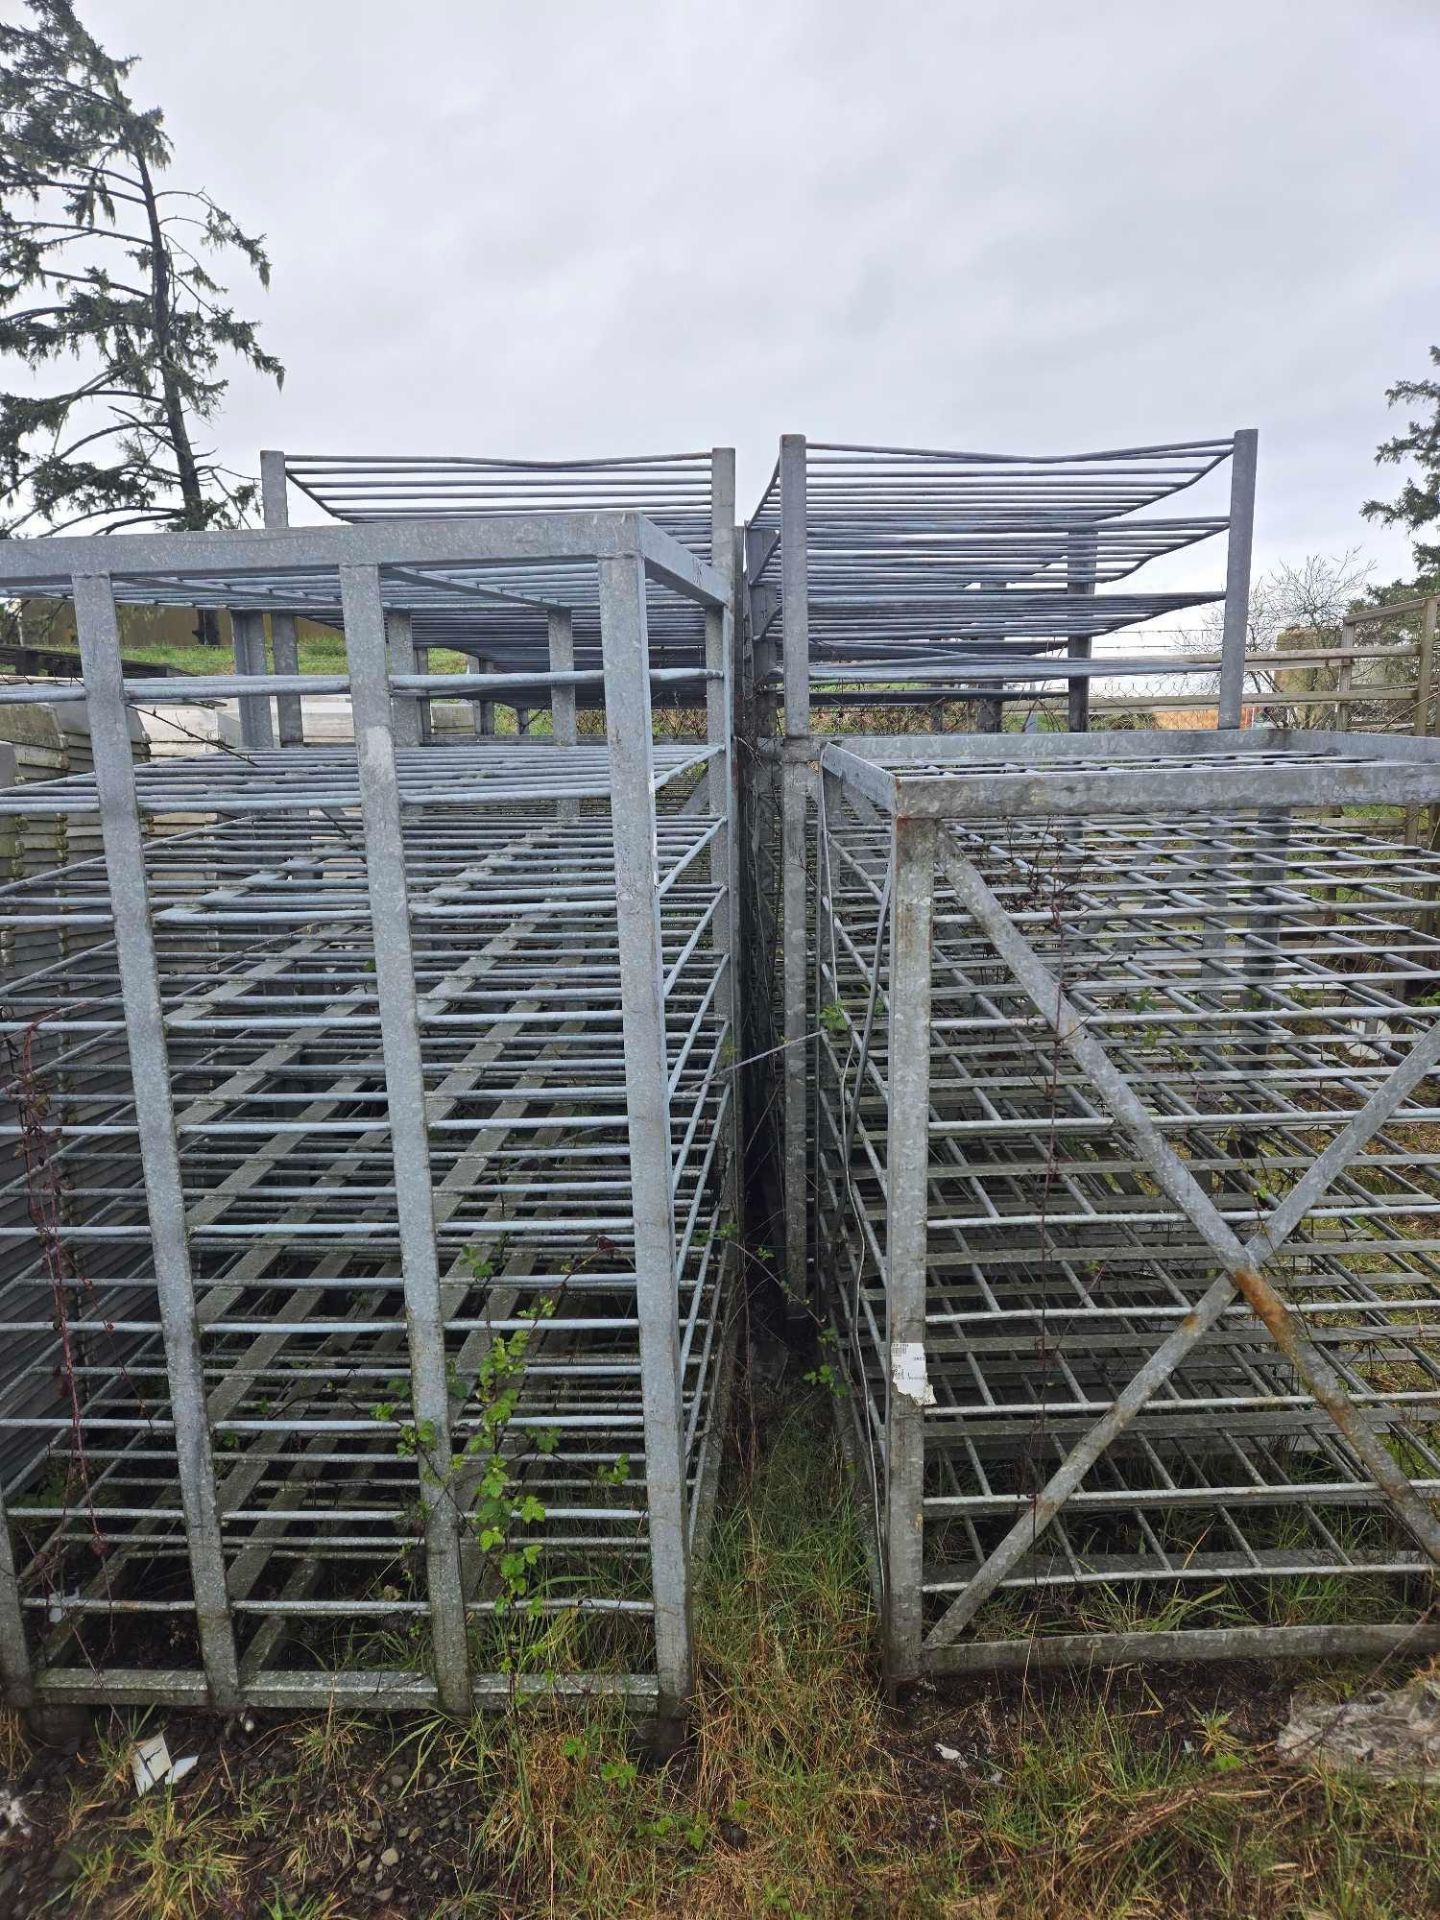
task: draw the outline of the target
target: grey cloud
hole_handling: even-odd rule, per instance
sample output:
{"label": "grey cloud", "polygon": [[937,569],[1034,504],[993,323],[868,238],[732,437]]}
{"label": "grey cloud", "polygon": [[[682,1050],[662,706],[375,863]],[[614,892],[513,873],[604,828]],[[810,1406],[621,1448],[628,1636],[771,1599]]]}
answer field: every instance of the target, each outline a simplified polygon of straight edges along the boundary
{"label": "grey cloud", "polygon": [[268,234],[276,268],[273,294],[242,297],[291,371],[283,397],[237,379],[222,430],[231,459],[249,465],[258,446],[563,454],[738,443],[744,498],[768,475],[777,433],[993,448],[1066,448],[1258,424],[1262,433],[1260,559],[1364,541],[1395,571],[1404,548],[1358,520],[1359,501],[1384,483],[1370,459],[1387,426],[1382,390],[1440,339],[1440,157],[1421,114],[1395,106],[1440,53],[1440,15],[1413,0],[1219,0],[1200,11],[1131,0],[951,0],[709,0],[508,0],[248,0],[243,8],[176,0],[85,0],[85,14],[112,49],[140,54],[136,89],[164,105],[183,173]]}

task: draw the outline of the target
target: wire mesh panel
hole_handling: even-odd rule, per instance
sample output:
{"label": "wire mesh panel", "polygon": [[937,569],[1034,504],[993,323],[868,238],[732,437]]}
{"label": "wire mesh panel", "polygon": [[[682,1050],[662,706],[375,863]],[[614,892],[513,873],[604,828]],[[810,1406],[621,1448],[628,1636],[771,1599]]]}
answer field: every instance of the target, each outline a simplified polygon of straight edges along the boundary
{"label": "wire mesh panel", "polygon": [[[305,810],[230,816],[152,839],[147,850],[226,1562],[243,1673],[427,1670],[418,1506],[426,1452],[415,1431],[363,846],[344,812]],[[456,1441],[477,1445],[454,1490],[467,1513],[516,1501],[524,1517],[488,1546],[467,1542],[476,1663],[499,1672],[507,1655],[539,1667],[649,1669],[645,1478],[611,837],[604,803],[563,824],[553,803],[409,807],[405,848]],[[104,867],[98,862],[11,886],[0,898],[7,925],[56,924],[72,949],[63,963],[11,977],[4,999],[26,1167],[9,1192],[10,1309],[6,1407],[12,1515],[28,1618],[49,1664],[194,1666],[193,1609],[134,1116]],[[684,1248],[681,1305],[692,1495],[705,1470],[721,1327],[718,1153],[724,1136],[712,929],[718,896],[694,855],[712,822],[670,812],[660,826],[678,1231]],[[189,764],[185,781],[203,807],[204,768]]]}
{"label": "wire mesh panel", "polygon": [[[918,1328],[900,1340],[907,1221],[896,1143],[904,1113],[893,1021],[907,999],[897,826],[832,777],[826,780],[815,866],[819,1023],[817,1221],[825,1299],[855,1452],[870,1490],[896,1670],[1101,1655],[1108,1646],[1213,1654],[1306,1645],[1304,1634],[1399,1632],[1426,1609],[1435,1553],[1389,1498],[1385,1462],[1418,1499],[1421,1526],[1440,1485],[1440,1368],[1433,1351],[1440,1301],[1440,1085],[1433,1076],[1440,955],[1434,919],[1440,860],[1378,838],[1363,824],[1306,819],[1250,805],[1218,814],[983,819],[939,824],[926,868],[925,1017]],[[1227,1229],[1280,1305],[1224,1283]],[[1102,1048],[1139,1117],[1079,1044]],[[1017,961],[1019,937],[1052,985]]]}
{"label": "wire mesh panel", "polygon": [[[1042,687],[1064,684],[1070,729],[1086,731],[1092,676],[1153,675],[1159,665],[1177,666],[1151,635],[1128,657],[1093,658],[1095,641],[1221,598],[1225,603],[1221,719],[1238,724],[1237,649],[1243,648],[1257,436],[1244,430],[1224,438],[1059,455],[1008,455],[819,443],[787,434],[771,480],[746,528],[744,580],[757,687],[775,700],[766,731],[783,734],[770,831],[779,842],[777,919],[782,952],[781,1011],[771,1043],[782,1052],[785,1263],[791,1289],[804,1294],[813,1283],[807,1185],[812,1137],[807,1066],[815,1015],[805,901],[815,734],[842,722],[847,707],[930,709],[930,723],[944,725],[947,701],[965,700],[981,734],[1001,733],[1005,700],[1022,698],[1033,708]],[[1162,590],[1131,577],[1223,532],[1227,546],[1224,582],[1197,591]],[[1175,517],[1158,511],[1225,467],[1229,484],[1228,514]]]}

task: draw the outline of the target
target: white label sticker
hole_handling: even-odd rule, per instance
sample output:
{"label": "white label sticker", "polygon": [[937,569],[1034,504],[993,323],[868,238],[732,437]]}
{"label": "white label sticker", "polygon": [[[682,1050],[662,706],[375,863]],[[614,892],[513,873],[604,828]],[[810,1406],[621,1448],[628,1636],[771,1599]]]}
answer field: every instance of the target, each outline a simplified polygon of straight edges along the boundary
{"label": "white label sticker", "polygon": [[891,1346],[891,1370],[892,1382],[896,1390],[919,1406],[935,1405],[935,1395],[928,1382],[924,1345],[920,1342],[898,1342]]}

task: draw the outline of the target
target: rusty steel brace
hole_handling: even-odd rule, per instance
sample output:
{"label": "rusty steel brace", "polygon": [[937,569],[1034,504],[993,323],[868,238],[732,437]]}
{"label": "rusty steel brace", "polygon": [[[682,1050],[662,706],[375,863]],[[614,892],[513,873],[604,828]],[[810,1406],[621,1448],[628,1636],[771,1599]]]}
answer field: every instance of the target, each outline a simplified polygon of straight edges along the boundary
{"label": "rusty steel brace", "polygon": [[1374,1424],[1349,1396],[1340,1377],[1259,1268],[1277,1253],[1318,1200],[1440,1059],[1440,1020],[1431,1026],[1401,1063],[1324,1150],[1247,1244],[1239,1239],[1158,1127],[1076,1008],[973,865],[946,845],[940,855],[961,904],[983,928],[1022,989],[1091,1081],[1111,1115],[1128,1133],[1165,1193],[1185,1214],[1226,1269],[1117,1397],[1109,1412],[1083,1437],[940,1619],[924,1643],[927,1650],[947,1646],[1044,1533],[1094,1464],[1223,1315],[1239,1290],[1430,1560],[1440,1567],[1440,1523],[1389,1452]]}

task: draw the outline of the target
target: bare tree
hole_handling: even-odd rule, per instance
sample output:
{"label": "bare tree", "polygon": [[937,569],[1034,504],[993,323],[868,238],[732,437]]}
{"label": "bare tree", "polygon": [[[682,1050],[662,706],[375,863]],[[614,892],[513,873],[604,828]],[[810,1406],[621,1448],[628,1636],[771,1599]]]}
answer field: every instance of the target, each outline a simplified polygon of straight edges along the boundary
{"label": "bare tree", "polygon": [[[1280,562],[1252,583],[1247,622],[1247,653],[1262,656],[1332,652],[1340,647],[1344,623],[1372,600],[1375,565],[1357,546],[1337,555],[1311,554],[1294,563]],[[1335,702],[1318,697],[1336,692],[1340,683],[1340,663],[1299,661],[1293,668],[1276,663],[1251,669],[1246,676],[1246,697],[1274,723],[1290,727],[1327,727],[1334,724]],[[1372,659],[1353,662],[1349,676],[1357,699],[1351,720],[1360,720],[1367,707],[1377,719],[1381,708],[1394,703],[1394,689],[1413,674],[1413,668],[1401,660]],[[1208,608],[1199,628],[1187,636],[1187,651],[1218,653],[1223,629],[1223,607]]]}
{"label": "bare tree", "polygon": [[[1309,554],[1295,564],[1281,562],[1252,583],[1248,613],[1247,652],[1270,653],[1281,650],[1284,635],[1299,635],[1308,646],[1336,646],[1346,613],[1368,592],[1375,565],[1357,546],[1337,555]],[[1218,650],[1224,619],[1223,606],[1206,609],[1199,643],[1204,651]]]}

